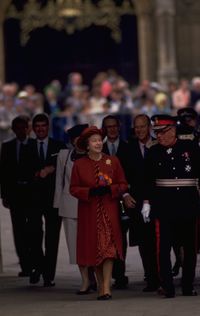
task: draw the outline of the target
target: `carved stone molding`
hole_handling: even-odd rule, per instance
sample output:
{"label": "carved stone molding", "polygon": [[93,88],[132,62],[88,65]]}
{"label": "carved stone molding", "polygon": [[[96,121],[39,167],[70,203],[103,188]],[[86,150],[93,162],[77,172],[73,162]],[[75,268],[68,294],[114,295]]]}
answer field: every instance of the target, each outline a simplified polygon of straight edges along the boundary
{"label": "carved stone molding", "polygon": [[136,14],[139,15],[148,14],[152,14],[152,13],[154,9],[154,0],[134,0],[133,2],[136,10]]}
{"label": "carved stone molding", "polygon": [[175,15],[176,11],[175,0],[155,0],[156,5],[156,9],[155,12],[157,16],[169,14],[167,15]]}
{"label": "carved stone molding", "polygon": [[10,4],[11,4],[12,0],[1,0],[0,3],[0,22],[3,22],[5,18],[5,13]]}
{"label": "carved stone molding", "polygon": [[200,13],[200,1],[196,0],[177,0],[176,3],[178,15],[182,15],[187,16],[191,14],[194,15],[199,15]]}

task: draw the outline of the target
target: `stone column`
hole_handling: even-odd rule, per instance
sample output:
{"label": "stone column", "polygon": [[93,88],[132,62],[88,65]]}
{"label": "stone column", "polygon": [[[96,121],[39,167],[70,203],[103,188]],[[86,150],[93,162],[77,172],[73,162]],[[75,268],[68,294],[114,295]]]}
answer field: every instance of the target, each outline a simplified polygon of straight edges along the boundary
{"label": "stone column", "polygon": [[158,73],[157,71],[158,80],[161,84],[166,85],[170,80],[177,81],[177,69],[176,54],[175,31],[175,5],[174,0],[156,0],[156,11],[157,33],[157,43]]}
{"label": "stone column", "polygon": [[135,1],[136,13],[137,15],[138,33],[139,59],[140,81],[147,79],[151,81],[155,79],[155,49],[153,33],[154,33],[153,16],[152,0],[141,0],[139,1]]}
{"label": "stone column", "polygon": [[12,0],[0,0],[0,81],[4,82],[5,78],[5,58],[4,41],[4,34],[3,23],[4,25],[6,11]]}

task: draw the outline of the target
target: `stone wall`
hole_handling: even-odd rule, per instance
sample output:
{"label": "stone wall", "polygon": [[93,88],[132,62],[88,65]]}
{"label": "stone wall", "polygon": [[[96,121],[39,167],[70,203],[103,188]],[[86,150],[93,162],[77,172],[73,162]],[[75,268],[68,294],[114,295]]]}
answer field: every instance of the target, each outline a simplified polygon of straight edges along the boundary
{"label": "stone wall", "polygon": [[176,0],[176,39],[177,61],[178,71],[179,77],[188,77],[190,78],[196,75],[200,76],[200,1],[196,0]]}

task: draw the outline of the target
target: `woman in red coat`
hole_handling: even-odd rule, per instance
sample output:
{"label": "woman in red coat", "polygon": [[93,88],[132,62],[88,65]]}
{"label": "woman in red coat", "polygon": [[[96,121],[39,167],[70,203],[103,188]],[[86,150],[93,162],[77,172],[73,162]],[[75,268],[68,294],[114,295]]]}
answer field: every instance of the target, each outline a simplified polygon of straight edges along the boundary
{"label": "woman in red coat", "polygon": [[109,156],[102,153],[102,131],[96,127],[92,126],[84,130],[78,141],[78,146],[83,149],[87,149],[88,155],[80,159],[75,162],[72,171],[70,191],[79,201],[78,208],[77,257],[77,261],[80,266],[94,266],[96,273],[99,286],[99,300],[106,300],[111,298],[111,291],[110,287],[112,272],[113,260],[116,258],[122,258],[122,247],[121,232],[119,216],[119,201],[128,188],[123,171],[118,159],[114,156]]}

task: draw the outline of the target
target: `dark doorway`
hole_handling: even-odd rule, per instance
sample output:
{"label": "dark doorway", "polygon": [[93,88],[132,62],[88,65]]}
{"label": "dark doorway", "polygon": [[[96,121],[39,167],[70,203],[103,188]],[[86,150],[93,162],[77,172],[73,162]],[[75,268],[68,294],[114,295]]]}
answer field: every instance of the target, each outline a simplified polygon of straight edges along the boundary
{"label": "dark doorway", "polygon": [[109,29],[101,27],[92,26],[82,31],[74,33],[73,35],[68,35],[63,31],[59,32],[47,27],[33,31],[30,39],[26,46],[22,47],[20,43],[20,22],[14,19],[9,19],[5,21],[4,29],[5,35],[6,69],[6,82],[17,81],[21,86],[28,83],[32,83],[40,90],[53,79],[58,78],[63,85],[66,82],[68,74],[73,71],[78,71],[82,73],[86,84],[89,84],[95,76],[97,72],[110,69],[114,69],[132,84],[138,83],[138,48],[136,16],[131,16],[127,15],[122,17],[121,25],[122,33],[122,40],[119,45],[111,38]]}

